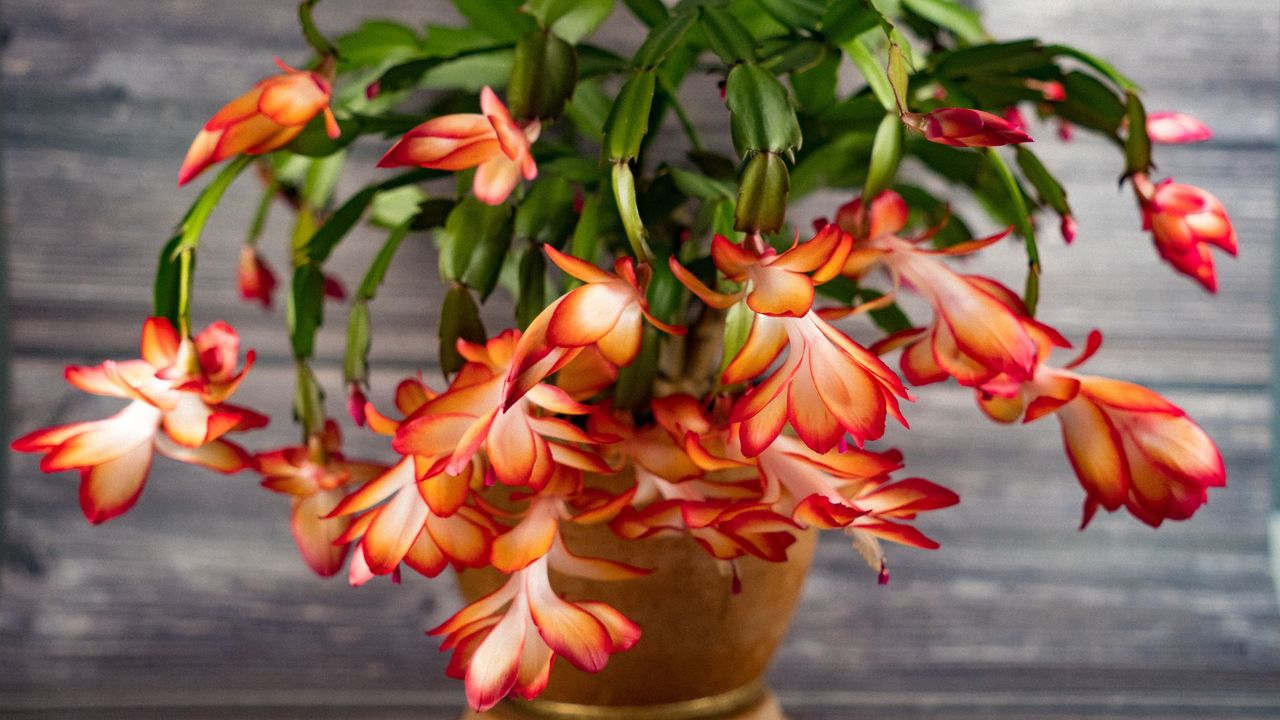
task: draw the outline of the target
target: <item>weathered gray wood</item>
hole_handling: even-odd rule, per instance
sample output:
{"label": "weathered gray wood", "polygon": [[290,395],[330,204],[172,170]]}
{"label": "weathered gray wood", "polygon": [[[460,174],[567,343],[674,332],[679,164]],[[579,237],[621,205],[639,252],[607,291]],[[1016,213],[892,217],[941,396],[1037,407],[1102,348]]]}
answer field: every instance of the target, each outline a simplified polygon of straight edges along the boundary
{"label": "weathered gray wood", "polygon": [[[954,387],[925,389],[908,413],[914,428],[888,439],[906,451],[911,471],[957,488],[964,503],[923,522],[943,550],[892,552],[893,583],[881,589],[839,536],[824,541],[794,628],[772,674],[793,718],[1239,718],[1280,716],[1280,623],[1271,589],[1265,540],[1271,246],[1274,239],[1279,18],[1270,0],[1229,3],[1002,0],[987,3],[992,28],[1004,38],[1044,34],[1113,58],[1150,91],[1150,107],[1185,109],[1213,124],[1222,142],[1200,147],[1157,149],[1161,171],[1209,188],[1225,201],[1241,234],[1241,261],[1219,260],[1222,293],[1212,300],[1158,261],[1129,198],[1116,190],[1117,159],[1096,142],[1061,145],[1043,128],[1037,150],[1068,180],[1082,232],[1072,248],[1044,233],[1044,318],[1077,339],[1097,325],[1109,340],[1089,369],[1150,384],[1190,411],[1222,445],[1232,480],[1193,521],[1152,531],[1125,516],[1100,517],[1086,533],[1075,532],[1081,494],[1062,455],[1053,419],[1025,428],[1001,428],[980,418],[968,393]],[[137,510],[101,529],[86,526],[75,505],[74,477],[40,477],[32,457],[16,457],[9,521],[15,547],[0,592],[0,718],[450,718],[460,704],[460,688],[442,676],[445,659],[421,633],[457,608],[449,581],[408,577],[400,588],[380,582],[358,590],[313,578],[295,557],[285,522],[287,501],[258,489],[250,477],[219,478],[168,462],[159,465]],[[188,0],[19,0],[5,6],[13,37],[4,57],[7,204],[15,349],[13,425],[21,428],[106,414],[118,403],[83,397],[60,383],[60,365],[133,353],[155,252],[195,191],[173,189],[177,165],[195,128],[223,102],[269,71],[270,54],[299,55],[292,4],[193,3]],[[281,317],[241,305],[232,297],[234,259],[254,195],[243,182],[214,217],[202,251],[197,318],[233,321],[264,358],[242,390],[281,419],[255,447],[292,440],[285,422],[289,377]],[[430,247],[408,243],[374,307],[377,398],[384,400],[396,377],[431,364],[439,290]],[[443,22],[454,16],[438,2],[378,0],[320,5],[321,23],[340,28],[368,13]],[[362,229],[338,251],[334,266],[352,284],[376,249],[377,233]],[[1017,247],[994,248],[970,267],[1017,284],[1024,262]],[[344,308],[334,306],[320,345],[322,375],[336,380]],[[387,457],[384,439],[351,432],[351,454]],[[829,194],[805,200],[796,215],[828,214],[845,197]],[[606,30],[606,43],[633,48],[637,36],[626,22]],[[700,125],[724,129],[716,103],[694,102]],[[374,142],[354,154],[353,163],[371,165],[380,148]],[[507,311],[500,301],[486,311],[498,327]],[[278,216],[270,238],[286,233]]]}

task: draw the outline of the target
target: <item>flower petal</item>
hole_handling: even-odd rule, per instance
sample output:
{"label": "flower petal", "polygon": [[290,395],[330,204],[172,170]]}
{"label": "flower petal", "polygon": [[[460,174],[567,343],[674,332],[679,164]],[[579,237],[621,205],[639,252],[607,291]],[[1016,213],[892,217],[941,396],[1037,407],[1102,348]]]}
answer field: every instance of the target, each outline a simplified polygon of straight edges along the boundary
{"label": "flower petal", "polygon": [[[599,341],[617,325],[627,309],[636,304],[635,292],[619,279],[610,282],[592,283],[571,291],[560,301],[550,320],[547,330],[547,337],[551,344],[561,347],[580,347]],[[637,315],[635,322],[640,321]]]}
{"label": "flower petal", "polygon": [[501,155],[497,155],[485,161],[478,166],[473,181],[473,191],[477,199],[486,204],[496,206],[504,203],[519,182],[520,174],[520,164]]}
{"label": "flower petal", "polygon": [[409,548],[422,530],[429,509],[415,488],[406,487],[397,492],[388,502],[376,511],[376,516],[365,533],[362,543],[363,552],[371,572],[378,576],[391,573],[406,555]]}
{"label": "flower petal", "polygon": [[552,503],[535,501],[529,508],[521,521],[513,528],[494,539],[492,547],[492,565],[500,571],[508,574],[523,569],[548,553],[557,534],[559,527],[555,509]]}
{"label": "flower petal", "polygon": [[349,519],[342,517],[328,519],[324,518],[342,498],[342,491],[336,490],[320,490],[310,496],[294,500],[291,516],[291,530],[296,546],[309,567],[321,577],[331,577],[341,570],[350,544],[336,542],[342,535],[350,523]]}
{"label": "flower petal", "polygon": [[82,470],[79,495],[82,511],[91,524],[101,524],[130,510],[136,503],[143,489],[150,468],[153,455],[153,444],[145,440],[106,461]]}
{"label": "flower petal", "polygon": [[1099,406],[1081,396],[1060,408],[1057,413],[1063,429],[1063,438],[1069,460],[1086,492],[1108,510],[1116,510],[1124,501],[1130,489],[1130,473],[1119,433]]}

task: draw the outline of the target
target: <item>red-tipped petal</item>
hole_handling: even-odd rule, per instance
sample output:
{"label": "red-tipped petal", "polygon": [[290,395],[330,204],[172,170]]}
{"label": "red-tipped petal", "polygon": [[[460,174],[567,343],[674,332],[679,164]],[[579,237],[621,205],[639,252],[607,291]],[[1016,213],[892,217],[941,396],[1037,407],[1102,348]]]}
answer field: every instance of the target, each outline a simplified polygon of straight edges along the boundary
{"label": "red-tipped petal", "polygon": [[468,665],[465,684],[466,694],[469,705],[480,713],[489,710],[509,694],[516,683],[520,659],[525,641],[526,626],[529,621],[527,614],[523,612],[508,611],[474,652]]}
{"label": "red-tipped petal", "polygon": [[83,469],[79,495],[82,511],[90,523],[99,524],[110,520],[130,510],[136,503],[142,491],[150,469],[153,452],[152,442],[142,442],[107,461],[97,465]]}
{"label": "red-tipped petal", "polygon": [[[553,345],[563,347],[581,347],[598,341],[617,325],[630,306],[639,310],[634,292],[620,280],[606,283],[593,283],[573,290],[562,299],[556,308],[547,329],[547,338]],[[639,323],[638,313],[633,322]],[[609,352],[602,346],[607,358]],[[621,364],[610,358],[616,364]]]}
{"label": "red-tipped petal", "polygon": [[1083,398],[1078,399],[1061,407],[1057,413],[1062,425],[1064,444],[1069,458],[1078,478],[1088,494],[1109,510],[1114,510],[1122,504],[1129,490],[1130,482],[1129,466],[1125,457],[1119,433],[1099,407]]}
{"label": "red-tipped petal", "polygon": [[391,573],[402,560],[421,531],[429,510],[417,491],[412,488],[403,488],[387,503],[376,511],[376,516],[366,532],[362,542],[363,553],[370,569],[376,576]]}
{"label": "red-tipped petal", "polygon": [[752,271],[753,287],[747,298],[748,305],[754,312],[775,316],[800,317],[806,314],[812,306],[815,292],[813,282],[808,276],[781,268],[769,266]]}
{"label": "red-tipped petal", "polygon": [[597,672],[605,667],[613,644],[612,639],[601,622],[592,614],[573,604],[560,599],[545,581],[532,589],[529,601],[530,612],[542,638],[555,652],[577,668],[585,672]]}
{"label": "red-tipped petal", "polygon": [[1180,144],[1204,142],[1211,139],[1213,135],[1211,128],[1201,121],[1184,113],[1169,111],[1158,111],[1147,114],[1146,131],[1152,142],[1163,144]]}
{"label": "red-tipped petal", "polygon": [[535,502],[518,525],[495,539],[492,546],[492,565],[501,572],[510,573],[523,569],[549,552],[558,530],[558,524],[553,507],[548,503]]}
{"label": "red-tipped petal", "polygon": [[309,567],[321,577],[331,577],[341,570],[349,548],[349,544],[336,542],[350,524],[347,518],[323,519],[342,496],[339,490],[323,490],[307,497],[298,499],[294,502],[291,514],[291,530],[296,546]]}
{"label": "red-tipped petal", "polygon": [[669,260],[668,264],[673,273],[681,283],[708,306],[718,309],[726,309],[730,307],[740,299],[740,294],[731,295],[719,293],[709,288],[681,264],[672,256]]}
{"label": "red-tipped petal", "polygon": [[745,344],[726,368],[721,379],[722,384],[731,385],[744,382],[758,376],[770,367],[788,343],[788,336],[785,323],[772,317],[757,315],[754,320]]}
{"label": "red-tipped petal", "polygon": [[473,183],[473,191],[477,199],[488,205],[496,206],[503,204],[518,184],[520,175],[520,164],[503,156],[498,155],[480,164],[477,168]]}

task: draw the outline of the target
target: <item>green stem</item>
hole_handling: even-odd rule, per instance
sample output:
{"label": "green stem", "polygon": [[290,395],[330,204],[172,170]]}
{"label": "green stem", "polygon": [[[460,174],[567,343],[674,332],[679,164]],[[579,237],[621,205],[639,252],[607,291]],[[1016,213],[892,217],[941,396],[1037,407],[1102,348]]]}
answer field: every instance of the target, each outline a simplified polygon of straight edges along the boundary
{"label": "green stem", "polygon": [[313,9],[319,0],[302,0],[299,5],[298,14],[304,39],[321,57],[336,57],[338,53],[337,48],[321,33],[312,16]]}
{"label": "green stem", "polygon": [[259,239],[264,230],[271,206],[280,187],[278,181],[271,179],[267,184],[258,202],[247,233],[245,244],[251,247],[256,247]]}
{"label": "green stem", "polygon": [[646,232],[638,210],[634,177],[626,161],[614,163],[612,173],[613,189],[621,220],[633,254],[638,261],[652,263],[655,258],[647,243]]}
{"label": "green stem", "polygon": [[179,239],[173,250],[173,256],[179,263],[178,294],[178,322],[180,334],[185,335],[190,332],[190,316],[191,293],[194,271],[194,255],[199,245],[203,230],[213,210],[220,201],[226,190],[236,178],[254,160],[250,156],[242,155],[222,169],[212,182],[204,189],[179,227]]}
{"label": "green stem", "polygon": [[179,334],[183,337],[189,336],[191,331],[190,311],[191,297],[191,287],[194,271],[194,250],[186,250],[179,255],[179,296],[178,300]]}
{"label": "green stem", "polygon": [[302,438],[305,445],[309,438],[322,432],[325,424],[324,399],[323,393],[312,372],[307,360],[299,357],[296,361],[296,376],[297,380],[295,400],[295,414],[302,430]]}
{"label": "green stem", "polygon": [[1024,301],[1030,314],[1034,317],[1038,301],[1039,287],[1040,259],[1034,229],[1021,187],[1008,165],[994,148],[987,148],[986,153],[991,165],[1002,183],[1007,190],[1017,233],[1024,238],[1028,262],[1028,274],[1024,296]]}

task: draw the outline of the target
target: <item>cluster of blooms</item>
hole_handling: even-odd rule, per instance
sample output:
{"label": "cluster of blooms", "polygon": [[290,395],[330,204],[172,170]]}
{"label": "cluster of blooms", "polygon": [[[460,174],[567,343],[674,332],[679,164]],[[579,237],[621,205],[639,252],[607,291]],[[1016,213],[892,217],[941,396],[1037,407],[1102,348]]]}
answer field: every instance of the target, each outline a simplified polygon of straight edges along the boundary
{"label": "cluster of blooms", "polygon": [[80,503],[87,520],[96,524],[115,518],[133,507],[143,490],[155,452],[230,474],[255,466],[253,458],[240,447],[222,438],[225,434],[265,427],[268,418],[256,412],[224,402],[235,392],[253,362],[252,350],[247,354],[245,367],[238,373],[239,339],[233,328],[219,321],[191,338],[181,337],[171,323],[161,318],[149,318],[143,326],[140,359],[118,362],[108,360],[97,366],[68,366],[65,375],[68,383],[88,393],[131,400],[118,414],[102,420],[74,423],[37,430],[12,442],[16,451],[44,453],[40,468],[46,472],[77,469],[81,472]]}
{"label": "cluster of blooms", "polygon": [[[227,472],[256,469],[266,488],[292,497],[292,531],[304,559],[321,576],[338,573],[350,553],[350,582],[400,576],[403,565],[431,578],[446,569],[490,566],[509,576],[504,585],[432,630],[453,653],[449,673],[465,679],[468,700],[483,711],[510,694],[533,698],[546,685],[555,657],[592,672],[640,639],[640,628],[606,603],[564,600],[553,589],[549,571],[598,580],[625,580],[648,571],[604,559],[575,556],[562,540],[562,523],[604,523],[624,539],[686,533],[727,568],[744,556],[782,562],[797,533],[809,528],[840,529],[851,537],[885,583],[888,577],[881,540],[930,549],[938,545],[910,523],[918,514],[957,504],[958,495],[923,478],[895,479],[903,455],[864,447],[883,436],[888,418],[907,425],[899,404],[911,398],[904,382],[879,356],[899,349],[902,378],[916,386],[952,379],[974,389],[983,412],[1002,423],[1058,416],[1068,457],[1086,493],[1084,523],[1099,509],[1123,508],[1150,525],[1189,517],[1226,478],[1222,459],[1209,437],[1179,409],[1148,389],[1075,371],[1101,342],[1091,334],[1083,357],[1060,368],[1048,364],[1053,349],[1070,347],[1058,331],[1031,317],[1019,297],[995,279],[956,272],[946,258],[974,253],[1001,239],[1004,233],[939,250],[904,234],[910,212],[902,196],[889,191],[845,205],[809,239],[779,252],[751,233],[740,243],[717,235],[711,242],[714,279],[670,260],[675,277],[710,309],[743,307],[751,329],[706,397],[677,394],[653,399],[642,413],[620,412],[598,397],[639,354],[646,323],[673,336],[686,330],[653,317],[646,298],[652,268],[623,256],[608,270],[546,246],[548,259],[581,283],[546,307],[523,333],[510,329],[484,343],[457,342],[465,364],[440,393],[415,378],[402,382],[394,396],[399,420],[367,404],[357,409],[373,431],[388,436],[399,460],[390,466],[345,459],[335,422],[303,445],[250,455],[221,436],[266,424],[264,416],[225,403],[240,382],[237,334],[221,322],[188,339],[161,318],[144,326],[141,360],[67,369],[67,381],[88,392],[131,400],[113,418],[40,430],[14,442],[16,450],[43,453],[42,470],[80,469],[83,512],[95,524],[118,516],[137,502],[154,451]],[[486,203],[503,203],[521,179],[537,176],[531,146],[540,133],[537,121],[519,125],[487,87],[478,114],[439,116],[408,133],[379,164],[476,171],[474,194]],[[337,134],[329,104],[331,72],[286,70],[215,114],[196,139],[179,175],[184,184],[212,164],[239,153],[260,154],[280,148],[320,113]],[[1218,201],[1197,188],[1134,178],[1147,224],[1163,257],[1213,290],[1214,274],[1206,244],[1235,252],[1235,234]],[[981,148],[1031,140],[1015,123],[982,111],[950,108],[903,119],[931,141]],[[934,311],[929,325],[892,334],[868,350],[831,323],[891,302],[901,285],[918,294]],[[886,272],[893,289],[859,307],[816,308],[816,287],[844,276],[862,282]],[[244,295],[268,303],[275,280],[254,252],[242,258],[241,282]],[[1180,119],[1156,118],[1157,135],[1186,139],[1200,131]],[[598,478],[621,473],[632,481],[611,492]]]}
{"label": "cluster of blooms", "polygon": [[933,306],[935,318],[930,327],[906,329],[882,340],[872,348],[881,353],[901,348],[900,366],[904,377],[915,386],[954,378],[960,385],[974,388],[983,412],[998,422],[1033,421],[1054,413],[1061,422],[1066,453],[1086,493],[1083,528],[1100,506],[1112,512],[1122,506],[1143,521],[1157,527],[1164,519],[1185,519],[1207,501],[1207,488],[1225,485],[1225,468],[1219,452],[1206,433],[1178,408],[1150,390],[1125,382],[1071,372],[1100,348],[1101,334],[1094,330],[1081,357],[1059,369],[1046,364],[1053,349],[1072,346],[1057,330],[1030,317],[1020,297],[997,281],[983,276],[957,274],[940,260],[940,256],[972,253],[995,241],[1000,235],[939,250],[921,249],[920,239],[899,238],[906,221],[906,203],[895,192],[886,191],[870,203],[869,222],[860,198],[840,209],[839,220],[851,229],[870,228],[855,244],[854,259],[845,269],[859,276],[880,265],[898,282],[901,278]]}

